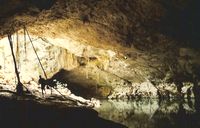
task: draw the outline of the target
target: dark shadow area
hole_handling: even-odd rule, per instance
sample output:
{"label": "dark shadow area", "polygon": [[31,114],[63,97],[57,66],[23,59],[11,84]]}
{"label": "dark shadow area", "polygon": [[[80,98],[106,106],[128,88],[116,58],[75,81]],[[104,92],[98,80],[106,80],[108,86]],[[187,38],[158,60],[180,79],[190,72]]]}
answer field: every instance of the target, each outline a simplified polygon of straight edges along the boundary
{"label": "dark shadow area", "polygon": [[184,44],[182,45],[187,45],[194,48],[200,48],[200,42],[199,44],[200,36],[199,37],[200,29],[200,7],[199,9],[200,1],[198,0],[194,0],[187,2],[187,4],[182,7],[180,6],[182,5],[178,5],[172,0],[167,0],[169,1],[163,0],[161,2],[164,7],[166,11],[166,15],[161,19],[161,23],[159,27],[161,30],[161,32],[176,39],[180,41],[187,42],[188,40],[189,44]]}
{"label": "dark shadow area", "polygon": [[47,10],[45,9],[50,9],[53,5],[55,2],[55,0],[21,0],[17,1],[11,0],[0,0],[0,7],[1,11],[0,14],[0,18],[5,18],[10,17],[16,14],[17,13],[19,14],[27,11],[28,9],[33,8],[38,8],[40,11],[44,9]]}
{"label": "dark shadow area", "polygon": [[7,128],[13,127],[11,128],[126,128],[125,126],[106,120],[102,118],[98,117],[98,113],[94,110],[86,108],[70,107],[65,108],[60,106],[52,105],[43,105],[33,101],[17,100],[0,97],[0,125]]}
{"label": "dark shadow area", "polygon": [[[73,80],[77,78],[71,78],[70,73],[71,72],[63,69],[62,69],[58,72],[51,78],[52,80],[55,79],[63,83],[67,83],[67,88],[74,94],[78,96],[80,96],[86,98],[90,98],[96,95],[95,94],[95,93],[93,88],[92,89],[91,86],[90,85],[86,85],[89,86],[91,87],[90,88],[88,88],[83,84],[87,84],[89,83],[84,83],[84,81]],[[95,86],[92,86],[93,87]]]}
{"label": "dark shadow area", "polygon": [[30,2],[31,3],[40,9],[40,10],[45,9],[50,9],[50,7],[52,7],[55,2],[55,0],[38,0],[40,1],[36,0],[29,0]]}

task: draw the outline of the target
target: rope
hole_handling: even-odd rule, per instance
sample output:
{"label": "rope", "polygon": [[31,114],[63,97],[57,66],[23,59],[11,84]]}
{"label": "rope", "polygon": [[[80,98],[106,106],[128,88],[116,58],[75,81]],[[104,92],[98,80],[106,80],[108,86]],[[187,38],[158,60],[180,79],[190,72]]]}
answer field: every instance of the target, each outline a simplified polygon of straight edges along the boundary
{"label": "rope", "polygon": [[[52,87],[50,88],[52,88],[56,91],[65,99],[67,99],[67,97],[61,93],[61,92],[56,89]],[[49,84],[48,87],[50,87]]]}
{"label": "rope", "polygon": [[[10,46],[13,59],[14,63],[15,71],[17,77],[18,83],[21,83],[18,70],[17,71],[17,66],[16,61],[13,50],[13,45],[12,38],[11,34],[8,34],[8,38]],[[30,92],[27,87],[26,87],[22,84],[26,89]]]}
{"label": "rope", "polygon": [[[40,65],[42,69],[46,79],[47,79],[47,76],[45,71],[40,60],[40,59],[34,46],[31,38],[28,31],[24,25],[24,32],[26,32],[30,41],[31,44],[36,55]],[[52,88],[60,94],[63,98],[67,99],[66,96],[64,96],[61,92],[54,88],[48,85],[46,86],[50,87],[52,90]]]}
{"label": "rope", "polygon": [[13,58],[15,68],[15,72],[18,80],[18,82],[20,82],[19,71],[18,73],[16,62],[14,55],[13,49],[13,45],[12,38],[10,34],[8,34],[8,38],[11,50],[11,51]]}
{"label": "rope", "polygon": [[46,79],[47,79],[47,76],[45,71],[43,67],[39,57],[34,46],[31,38],[28,31],[27,30],[25,26],[24,25],[24,30],[27,34],[31,44],[36,55],[38,60],[43,72]]}

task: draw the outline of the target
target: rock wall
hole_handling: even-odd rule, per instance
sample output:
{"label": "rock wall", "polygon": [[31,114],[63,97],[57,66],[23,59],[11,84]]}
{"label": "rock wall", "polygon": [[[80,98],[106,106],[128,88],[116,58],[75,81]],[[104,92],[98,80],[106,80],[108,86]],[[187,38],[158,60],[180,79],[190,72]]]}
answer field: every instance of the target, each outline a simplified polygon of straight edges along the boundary
{"label": "rock wall", "polygon": [[[32,81],[37,82],[39,77],[40,74],[44,77],[45,77],[39,61],[27,36],[27,34],[25,38],[26,38],[24,41],[24,35],[18,34],[16,34],[12,36],[13,42],[14,52],[17,63],[18,70],[20,74],[21,81],[26,84],[31,82]],[[48,78],[52,77],[56,72],[58,72],[61,67],[66,67],[66,69],[70,69],[76,66],[73,61],[73,57],[69,56],[71,55],[66,52],[66,50],[59,47],[54,46],[37,37],[33,36],[32,38],[32,42],[40,60],[43,67],[46,73]],[[0,54],[1,58],[0,65],[1,83],[8,84],[12,84],[16,83],[17,80],[15,75],[13,59],[11,53],[9,42],[7,38],[3,38],[0,42],[0,50],[1,50]]]}
{"label": "rock wall", "polygon": [[[4,11],[0,12],[1,19],[0,22],[0,28],[1,38],[5,37],[7,33],[13,33],[23,28],[23,25],[27,26],[31,36],[39,38],[45,42],[51,44],[51,48],[47,49],[49,56],[57,56],[52,58],[45,55],[42,60],[50,77],[61,69],[65,69],[73,74],[73,81],[78,81],[74,77],[81,77],[81,81],[75,83],[88,89],[91,94],[105,97],[118,98],[141,96],[156,96],[158,90],[162,92],[170,91],[170,95],[175,95],[181,92],[185,82],[193,84],[194,79],[200,79],[199,47],[195,44],[197,29],[186,29],[196,27],[189,23],[196,25],[195,16],[199,15],[193,12],[197,9],[195,5],[196,1],[191,2],[184,0],[169,1],[159,0],[100,0],[69,0],[49,1],[43,0],[39,5],[39,1],[31,1],[28,3],[22,0],[16,1],[12,0],[3,4],[6,8],[1,7]],[[190,19],[189,14],[195,14],[190,21],[183,18]],[[42,42],[38,48],[42,50]],[[180,37],[190,35],[186,38],[180,38]],[[88,87],[80,83],[87,83]],[[184,30],[182,34],[178,29]],[[41,74],[40,69],[36,75]],[[195,40],[190,40],[193,35]],[[11,8],[9,11],[7,8]],[[176,91],[172,91],[176,88]]]}

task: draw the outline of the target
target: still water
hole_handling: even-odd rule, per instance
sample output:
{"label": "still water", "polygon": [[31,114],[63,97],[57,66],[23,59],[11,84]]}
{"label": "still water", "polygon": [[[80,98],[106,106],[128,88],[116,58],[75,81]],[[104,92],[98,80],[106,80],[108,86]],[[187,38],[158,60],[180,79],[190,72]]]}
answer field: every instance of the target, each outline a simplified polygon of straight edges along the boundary
{"label": "still water", "polygon": [[165,101],[159,102],[158,100],[154,99],[145,99],[141,100],[134,100],[130,101],[130,100],[125,101],[119,100],[102,100],[101,103],[101,107],[95,109],[99,112],[99,116],[105,119],[111,120],[118,123],[125,125],[130,128],[200,128],[200,112],[196,108],[194,100],[186,101],[175,100],[173,101]]}

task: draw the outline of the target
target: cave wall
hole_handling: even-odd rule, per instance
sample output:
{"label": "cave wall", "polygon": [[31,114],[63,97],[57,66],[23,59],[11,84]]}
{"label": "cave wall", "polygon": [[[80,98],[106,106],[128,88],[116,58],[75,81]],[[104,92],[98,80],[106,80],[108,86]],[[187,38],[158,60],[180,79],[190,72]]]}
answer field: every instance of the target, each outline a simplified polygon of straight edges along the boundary
{"label": "cave wall", "polygon": [[[157,88],[163,91],[168,90],[173,94],[178,93],[176,87],[176,83],[181,83],[186,86],[186,90],[193,84],[193,80],[200,77],[199,73],[200,69],[199,48],[191,38],[194,35],[196,41],[197,29],[193,29],[197,24],[195,18],[198,14],[194,12],[191,19],[189,15],[196,10],[192,8],[196,1],[190,2],[186,0],[165,1],[163,0],[98,0],[74,0],[44,1],[40,4],[36,1],[31,1],[28,3],[22,0],[9,2],[3,1],[4,6],[0,6],[4,11],[1,12],[0,28],[1,38],[5,37],[7,33],[13,33],[26,25],[29,31],[32,36],[38,37],[52,45],[62,48],[62,50],[48,50],[53,52],[60,57],[56,58],[59,62],[52,64],[48,64],[47,69],[57,67],[50,74],[56,73],[60,69],[65,69],[72,72],[74,78],[80,76],[82,81],[90,81],[87,87],[97,94],[102,96],[111,98],[120,97],[135,96],[135,94],[145,96],[156,96]],[[6,7],[11,7],[10,11]],[[47,63],[51,60],[46,60]]]}
{"label": "cave wall", "polygon": [[[38,82],[39,75],[41,75],[45,77],[41,67],[35,53],[31,44],[26,37],[26,42],[24,42],[24,35],[20,34],[15,34],[12,36],[13,42],[14,52],[20,77],[22,82],[26,84],[32,82],[30,81]],[[33,36],[32,39],[33,44],[36,51],[43,67],[46,73],[48,78],[50,78],[51,77],[63,67],[67,69],[71,69],[72,68],[76,66],[71,64],[72,62],[73,64],[73,58],[71,58],[70,54],[67,53],[66,50],[48,43],[39,38]],[[0,65],[1,83],[12,84],[16,83],[17,80],[15,75],[14,68],[13,58],[12,57],[9,43],[7,38],[3,38],[0,42],[0,48],[1,52],[0,54],[1,58]],[[21,31],[17,32],[20,33]]]}

